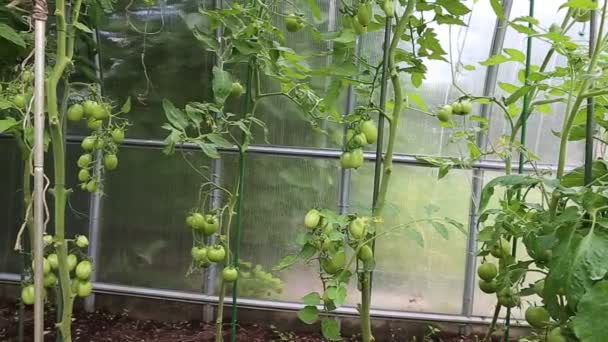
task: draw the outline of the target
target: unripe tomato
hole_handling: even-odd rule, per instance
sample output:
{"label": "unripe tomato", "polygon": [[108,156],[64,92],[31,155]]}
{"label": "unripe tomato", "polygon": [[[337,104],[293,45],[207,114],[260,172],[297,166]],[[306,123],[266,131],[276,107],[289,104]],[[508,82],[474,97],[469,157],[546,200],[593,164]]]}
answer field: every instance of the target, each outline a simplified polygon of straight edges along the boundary
{"label": "unripe tomato", "polygon": [[208,260],[207,256],[208,254],[208,248],[204,247],[193,246],[191,250],[191,255],[193,259],[194,260],[198,262],[203,262]]}
{"label": "unripe tomato", "polygon": [[342,18],[342,26],[345,28],[352,28],[352,22],[353,18],[351,16],[347,15],[343,15]]}
{"label": "unripe tomato", "polygon": [[365,224],[364,222],[361,218],[357,218],[350,222],[348,229],[349,229],[350,237],[355,240],[358,240],[362,238],[365,234]]}
{"label": "unripe tomato", "polygon": [[46,235],[43,236],[43,242],[44,246],[48,246],[52,244],[53,242],[53,236],[44,234]]}
{"label": "unripe tomato", "polygon": [[503,238],[501,238],[491,249],[490,251],[491,255],[499,259],[511,254],[511,246],[510,242]]}
{"label": "unripe tomato", "polygon": [[347,169],[353,168],[354,166],[353,160],[353,156],[351,152],[343,152],[340,158],[340,163],[342,168]]}
{"label": "unripe tomato", "polygon": [[472,104],[470,100],[466,99],[460,101],[461,107],[461,114],[464,115],[469,114],[472,110]]}
{"label": "unripe tomato", "polygon": [[449,122],[452,118],[452,106],[449,105],[445,105],[441,107],[437,113],[437,118],[442,122]]}
{"label": "unripe tomato", "polygon": [[50,254],[45,258],[47,259],[52,270],[54,270],[58,268],[58,258],[57,254],[53,253],[51,254]]}
{"label": "unripe tomato", "polygon": [[562,29],[560,25],[556,23],[552,23],[549,29],[549,32],[554,33],[561,33]]}
{"label": "unripe tomato", "polygon": [[95,148],[99,150],[103,149],[103,148],[105,145],[105,141],[102,137],[98,137],[95,142]]}
{"label": "unripe tomato", "polygon": [[92,293],[93,285],[90,281],[78,281],[77,286],[77,290],[76,292],[79,297],[83,298],[88,296]]}
{"label": "unripe tomato", "polygon": [[506,288],[502,289],[497,293],[498,303],[503,306],[508,308],[512,308],[519,305],[520,303],[520,299],[519,294],[514,290],[516,289],[509,288]]}
{"label": "unripe tomato", "polygon": [[190,226],[195,229],[200,229],[200,230],[204,229],[205,223],[205,217],[200,213],[196,212],[191,215],[190,224]]}
{"label": "unripe tomato", "polygon": [[496,277],[498,273],[498,270],[495,264],[488,262],[486,262],[479,266],[477,272],[479,277],[484,280],[486,281],[490,281]]}
{"label": "unripe tomato", "polygon": [[205,215],[205,224],[203,227],[203,233],[205,236],[209,236],[216,233],[218,231],[219,227],[219,221],[217,216],[208,214],[209,215]]}
{"label": "unripe tomato", "polygon": [[96,119],[92,117],[91,117],[87,119],[87,127],[92,130],[97,130],[102,127],[103,123],[101,120]]}
{"label": "unripe tomato", "polygon": [[121,144],[124,140],[125,137],[124,130],[120,128],[116,128],[111,131],[112,140],[117,144]]}
{"label": "unripe tomato", "polygon": [[95,110],[96,107],[97,109],[98,104],[96,101],[88,100],[83,103],[83,105],[84,115],[88,117],[92,117]]}
{"label": "unripe tomato", "polygon": [[78,180],[81,182],[85,182],[89,180],[90,178],[90,172],[86,169],[81,169],[78,174]]}
{"label": "unripe tomato", "polygon": [[85,188],[88,192],[92,193],[97,191],[97,182],[94,180],[90,180],[90,181],[86,183]]}
{"label": "unripe tomato", "polygon": [[88,166],[92,161],[93,160],[93,156],[92,155],[87,153],[80,156],[77,162],[77,164],[80,168],[84,168]]}
{"label": "unripe tomato", "polygon": [[319,211],[315,209],[310,209],[305,216],[304,221],[305,226],[310,229],[314,229],[319,225],[321,218]]}
{"label": "unripe tomato", "polygon": [[104,167],[105,169],[110,171],[116,169],[118,165],[118,159],[116,155],[114,154],[106,154],[103,159]]}
{"label": "unripe tomato", "polygon": [[33,81],[34,79],[34,73],[30,70],[24,70],[21,74],[21,79],[24,83],[28,83]]}
{"label": "unripe tomato", "polygon": [[224,281],[227,282],[233,282],[237,280],[238,276],[238,272],[236,268],[232,267],[225,267],[222,272],[222,276]]}
{"label": "unripe tomato", "polygon": [[75,270],[76,276],[80,279],[85,280],[89,279],[90,276],[92,271],[92,264],[88,260],[84,260],[77,264],[76,271]]}
{"label": "unripe tomato", "polygon": [[367,26],[365,26],[361,25],[357,19],[353,17],[352,20],[352,24],[354,32],[358,35],[361,35],[367,32]]}
{"label": "unripe tomato", "polygon": [[101,104],[97,104],[96,106],[93,106],[91,116],[96,119],[98,120],[102,120],[107,119],[110,115],[108,108]]}
{"label": "unripe tomato", "polygon": [[395,7],[394,0],[384,0],[382,8],[385,13],[386,17],[388,17],[390,18],[394,16],[395,11]]}
{"label": "unripe tomato", "polygon": [[549,332],[547,336],[546,342],[567,342],[567,339],[562,335],[560,327],[556,327]]}
{"label": "unripe tomato", "polygon": [[54,287],[57,283],[57,278],[54,273],[49,273],[45,275],[43,279],[43,283],[44,287]]}
{"label": "unripe tomato", "polygon": [[19,109],[25,109],[26,105],[26,99],[24,95],[20,94],[16,95],[15,95],[12,100],[13,104]]}
{"label": "unripe tomato", "polygon": [[[49,262],[46,258],[43,257],[42,262],[43,260],[43,274],[48,274],[51,270],[51,266]],[[35,272],[35,262],[33,259],[32,264],[32,268]]]}
{"label": "unripe tomato", "polygon": [[360,126],[360,128],[361,132],[365,135],[367,143],[372,144],[373,144],[377,141],[378,133],[378,129],[375,124],[373,120],[368,120],[363,122]]}
{"label": "unripe tomato", "polygon": [[362,149],[360,148],[359,148],[352,151],[352,167],[356,169],[357,169],[363,165],[364,161],[364,154]]}
{"label": "unripe tomato", "polygon": [[459,115],[462,114],[462,106],[460,102],[458,100],[457,102],[453,102],[451,105],[452,109],[452,113],[455,114]]}
{"label": "unripe tomato", "polygon": [[353,137],[353,144],[358,147],[364,146],[368,144],[365,134],[361,133],[358,134]]}
{"label": "unripe tomato", "polygon": [[495,293],[497,289],[497,284],[495,280],[487,281],[481,279],[478,281],[478,285],[481,291],[488,294]]}
{"label": "unripe tomato", "polygon": [[216,245],[207,250],[207,256],[210,262],[220,262],[224,260],[226,256],[226,252],[223,246],[220,245]]}
{"label": "unripe tomato", "polygon": [[590,10],[582,9],[576,9],[573,16],[575,21],[580,22],[586,22],[590,20],[591,18],[591,14],[592,14]]}
{"label": "unripe tomato", "polygon": [[357,254],[357,256],[361,261],[365,261],[364,262],[373,260],[373,252],[371,247],[367,245],[363,245],[360,249]]}
{"label": "unripe tomato", "polygon": [[81,144],[82,149],[89,152],[94,150],[95,148],[96,138],[92,136],[88,136],[84,138]]}
{"label": "unripe tomato", "polygon": [[336,249],[336,242],[328,239],[325,239],[321,245],[321,249],[328,252],[333,251]]}
{"label": "unripe tomato", "polygon": [[534,293],[543,298],[544,288],[545,280],[543,279],[538,281],[533,285],[533,287]]}
{"label": "unripe tomato", "polygon": [[345,141],[347,144],[351,143],[356,133],[355,130],[351,129],[347,129],[345,136]]}
{"label": "unripe tomato", "polygon": [[532,327],[537,328],[543,328],[547,326],[550,322],[550,316],[548,311],[543,307],[529,307],[525,313],[525,319]]}
{"label": "unripe tomato", "polygon": [[372,11],[371,4],[368,3],[364,3],[359,6],[357,14],[357,19],[360,24],[364,27],[368,27],[371,22]]}
{"label": "unripe tomato", "polygon": [[77,263],[77,259],[76,255],[72,254],[70,254],[67,256],[67,260],[68,270],[71,271],[75,268]]}
{"label": "unripe tomato", "polygon": [[28,285],[24,287],[23,286],[21,293],[21,298],[24,304],[29,305],[30,305],[34,304],[35,298],[35,290],[33,285]]}
{"label": "unripe tomato", "polygon": [[326,259],[322,262],[322,266],[325,271],[330,274],[334,274],[344,267],[346,262],[346,256],[344,250],[340,250],[335,253],[328,259]]}
{"label": "unripe tomato", "polygon": [[238,82],[233,82],[231,88],[230,96],[238,98],[239,97],[244,93],[244,89],[242,85]]}
{"label": "unripe tomato", "polygon": [[77,121],[81,120],[84,114],[84,110],[82,105],[78,104],[71,105],[67,112],[67,116],[68,120],[73,121]]}
{"label": "unripe tomato", "polygon": [[551,260],[552,256],[552,250],[548,249],[547,249],[545,250],[544,250],[538,255],[537,256],[536,260],[535,260],[537,264],[543,265],[547,263]]}
{"label": "unripe tomato", "polygon": [[301,30],[304,26],[304,24],[301,17],[295,14],[289,14],[285,20],[286,27],[288,32],[296,32]]}
{"label": "unripe tomato", "polygon": [[84,248],[88,246],[89,245],[89,241],[87,237],[83,235],[79,235],[76,240],[76,245],[80,248]]}

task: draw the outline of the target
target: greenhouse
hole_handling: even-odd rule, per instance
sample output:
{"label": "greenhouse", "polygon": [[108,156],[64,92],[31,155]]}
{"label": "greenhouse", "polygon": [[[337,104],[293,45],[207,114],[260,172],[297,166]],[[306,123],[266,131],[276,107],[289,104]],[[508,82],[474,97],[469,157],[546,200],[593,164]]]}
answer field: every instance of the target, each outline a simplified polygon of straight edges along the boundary
{"label": "greenhouse", "polygon": [[451,341],[606,342],[608,310],[608,163],[604,160],[608,143],[608,23],[608,0],[53,0],[2,0],[0,12],[0,341]]}

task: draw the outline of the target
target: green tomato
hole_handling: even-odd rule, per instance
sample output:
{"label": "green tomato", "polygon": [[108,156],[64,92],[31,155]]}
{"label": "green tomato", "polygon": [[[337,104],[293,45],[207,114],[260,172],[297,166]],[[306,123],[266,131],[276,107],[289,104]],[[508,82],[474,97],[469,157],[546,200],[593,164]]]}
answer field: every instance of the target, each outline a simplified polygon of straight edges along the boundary
{"label": "green tomato", "polygon": [[53,242],[53,236],[44,234],[43,239],[44,246],[48,246],[52,244]]}
{"label": "green tomato", "polygon": [[34,304],[35,298],[35,290],[33,285],[28,285],[24,287],[23,286],[21,293],[21,298],[23,303],[27,305],[31,305]]}
{"label": "green tomato", "polygon": [[386,17],[390,18],[393,17],[394,17],[395,11],[395,7],[394,0],[384,0],[383,3],[382,8],[385,13]]}
{"label": "green tomato", "polygon": [[203,227],[203,233],[205,236],[209,236],[216,233],[218,231],[219,227],[219,220],[217,216],[215,215],[207,214],[209,215],[205,215],[205,224]]}
{"label": "green tomato", "polygon": [[466,99],[465,100],[461,100],[460,103],[462,108],[462,112],[460,112],[464,115],[469,114],[472,110],[472,104],[470,100]]}
{"label": "green tomato", "polygon": [[49,254],[46,258],[48,261],[50,265],[52,270],[56,270],[58,267],[58,258],[57,254],[53,253],[51,254]]}
{"label": "green tomato", "polygon": [[309,229],[315,229],[319,225],[321,218],[319,211],[315,209],[312,209],[307,212],[305,216],[304,221],[305,226]]}
{"label": "green tomato", "polygon": [[462,106],[460,102],[455,102],[451,104],[452,109],[452,113],[454,114],[458,114],[458,115],[462,114]]}
{"label": "green tomato", "polygon": [[359,250],[357,254],[358,259],[365,262],[373,260],[373,252],[371,247],[367,245],[363,245]]}
{"label": "green tomato", "polygon": [[233,282],[237,280],[238,276],[238,272],[236,268],[232,267],[225,267],[222,272],[222,276],[224,281],[227,282]]}
{"label": "green tomato", "polygon": [[353,139],[356,134],[356,131],[352,129],[347,129],[345,135],[345,142],[346,144],[350,144],[351,143]]}
{"label": "green tomato", "polygon": [[495,293],[497,289],[497,284],[495,280],[487,281],[481,279],[478,281],[478,285],[481,291],[488,294]]}
{"label": "green tomato", "polygon": [[98,120],[103,120],[107,119],[110,115],[108,108],[101,104],[97,104],[97,105],[93,107],[91,114],[92,117]]}
{"label": "green tomato", "polygon": [[21,80],[25,83],[32,82],[34,79],[34,73],[30,70],[24,70],[21,74]]}
{"label": "green tomato", "polygon": [[335,251],[337,247],[336,245],[336,241],[328,240],[330,239],[325,239],[321,245],[321,249],[326,252]]}
{"label": "green tomato", "polygon": [[573,16],[575,21],[580,22],[585,22],[590,21],[592,12],[589,10],[584,9],[580,8],[582,9],[576,9]]}
{"label": "green tomato", "polygon": [[357,169],[363,165],[364,161],[364,154],[362,149],[360,148],[359,148],[352,151],[352,167],[356,169]]}
{"label": "green tomato", "polygon": [[[43,274],[48,274],[51,270],[51,266],[50,262],[47,259],[43,257]],[[35,262],[36,261],[32,260],[32,268],[35,272]]]}
{"label": "green tomato", "polygon": [[96,101],[88,100],[83,103],[84,116],[91,117],[93,116],[93,113],[99,105]]}
{"label": "green tomato", "polygon": [[479,266],[477,272],[479,277],[484,280],[489,282],[490,281],[496,277],[498,273],[498,269],[494,263],[486,262]]}
{"label": "green tomato", "polygon": [[77,162],[77,164],[80,168],[84,168],[88,166],[93,161],[93,157],[92,155],[87,153],[80,156]]}
{"label": "green tomato", "polygon": [[87,119],[87,127],[90,129],[95,131],[101,128],[103,124],[104,123],[100,120],[91,117]]}
{"label": "green tomato", "polygon": [[452,106],[448,105],[445,105],[441,107],[437,113],[437,118],[442,122],[449,122],[452,118]]}
{"label": "green tomato", "polygon": [[103,149],[103,148],[105,145],[105,141],[102,137],[98,137],[95,142],[95,148],[99,150]]}
{"label": "green tomato", "polygon": [[365,234],[365,223],[362,218],[357,218],[350,222],[348,229],[349,229],[350,237],[355,240],[360,240]]}
{"label": "green tomato", "polygon": [[537,264],[541,266],[547,264],[551,259],[553,254],[552,251],[553,250],[547,249],[538,254],[535,260],[536,264]]}
{"label": "green tomato", "polygon": [[289,14],[285,20],[285,22],[286,28],[288,32],[296,32],[300,31],[303,27],[304,25],[301,17],[295,14]]}
{"label": "green tomato", "polygon": [[95,148],[96,142],[96,138],[92,136],[88,136],[84,138],[81,144],[82,149],[88,152],[93,151]]}
{"label": "green tomato", "polygon": [[73,121],[78,121],[82,119],[84,114],[84,109],[82,105],[78,104],[73,104],[75,105],[70,106],[67,112],[67,116],[68,120]]}
{"label": "green tomato", "polygon": [[92,270],[92,263],[87,260],[83,260],[76,266],[76,270],[75,273],[78,278],[82,280],[86,280],[90,277]]}
{"label": "green tomato", "polygon": [[70,254],[67,256],[67,260],[68,270],[71,271],[75,268],[77,263],[77,259],[76,255],[72,254]]}
{"label": "green tomato", "polygon": [[532,327],[537,328],[543,328],[547,326],[550,322],[550,316],[548,311],[543,307],[529,307],[525,313],[525,319]]}
{"label": "green tomato", "polygon": [[24,95],[20,94],[18,94],[13,97],[12,101],[16,108],[17,107],[19,109],[25,109],[26,105],[26,98]]}
{"label": "green tomato", "polygon": [[194,260],[198,262],[203,262],[208,261],[207,254],[208,256],[208,248],[204,247],[193,246],[191,250],[191,255],[193,259]]}
{"label": "green tomato", "polygon": [[44,287],[54,287],[57,283],[58,280],[54,273],[49,273],[45,275],[43,279],[43,283]]}
{"label": "green tomato", "polygon": [[189,219],[187,219],[187,224],[190,220],[189,224],[192,228],[201,230],[204,229],[205,223],[205,217],[200,213],[196,212],[192,214],[191,214]]}
{"label": "green tomato", "polygon": [[86,183],[85,188],[87,192],[93,193],[97,191],[97,182],[94,180],[90,180],[90,181]]}
{"label": "green tomato", "polygon": [[81,169],[78,174],[78,180],[81,182],[85,182],[89,180],[91,176],[89,171],[86,169]]}
{"label": "green tomato", "polygon": [[501,238],[491,249],[490,251],[491,255],[499,259],[511,254],[511,245],[509,241],[503,238]]}
{"label": "green tomato", "polygon": [[342,168],[347,169],[353,168],[354,167],[353,154],[350,152],[343,152],[340,158],[340,163]]}
{"label": "green tomato", "polygon": [[105,169],[110,171],[116,169],[118,165],[118,159],[116,155],[114,154],[106,154],[108,155],[104,155],[103,161]]}
{"label": "green tomato", "polygon": [[244,93],[244,89],[242,85],[238,82],[233,82],[231,86],[231,90],[230,95],[232,97],[238,98],[239,97]]}
{"label": "green tomato", "polygon": [[364,146],[368,144],[368,142],[365,134],[362,133],[356,134],[353,139],[353,144],[358,147]]}
{"label": "green tomato", "polygon": [[514,290],[516,289],[509,288],[506,288],[502,289],[497,293],[498,303],[503,306],[508,308],[512,308],[519,305],[520,303],[520,299],[519,294]]}
{"label": "green tomato", "polygon": [[83,280],[77,282],[77,290],[76,292],[79,297],[83,298],[89,296],[92,292],[93,288],[93,284],[89,281],[81,281]]}
{"label": "green tomato", "polygon": [[560,25],[556,23],[553,23],[550,25],[549,32],[554,33],[561,33],[562,31],[562,29]]}
{"label": "green tomato", "polygon": [[359,7],[357,13],[357,20],[361,26],[366,27],[371,23],[372,15],[372,11],[371,4],[367,3],[361,3]]}
{"label": "green tomato", "polygon": [[542,298],[543,298],[545,280],[543,279],[538,281],[533,285],[533,287],[534,293]]}
{"label": "green tomato", "polygon": [[124,130],[120,128],[116,128],[112,130],[111,135],[113,142],[117,144],[121,144],[124,140],[125,137]]}
{"label": "green tomato", "polygon": [[80,248],[84,248],[88,246],[89,245],[89,241],[87,237],[83,235],[79,235],[76,239],[76,245]]}
{"label": "green tomato", "polygon": [[367,26],[365,26],[361,25],[357,18],[352,17],[352,26],[354,31],[357,35],[361,35],[367,32]]}
{"label": "green tomato", "polygon": [[207,256],[210,262],[220,262],[224,260],[226,256],[226,252],[223,246],[219,245],[217,245],[210,248],[207,253]]}
{"label": "green tomato", "polygon": [[546,342],[567,342],[567,339],[562,335],[560,326],[553,329],[547,334],[547,337]]}
{"label": "green tomato", "polygon": [[361,123],[360,128],[361,132],[365,135],[367,143],[372,144],[373,144],[377,141],[378,135],[378,129],[373,120],[368,120]]}

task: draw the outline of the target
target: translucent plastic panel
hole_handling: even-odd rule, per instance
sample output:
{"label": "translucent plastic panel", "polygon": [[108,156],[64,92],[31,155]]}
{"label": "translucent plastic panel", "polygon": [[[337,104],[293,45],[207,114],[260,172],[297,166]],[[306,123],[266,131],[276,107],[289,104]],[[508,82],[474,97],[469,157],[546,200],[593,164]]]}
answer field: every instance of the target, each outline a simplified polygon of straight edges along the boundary
{"label": "translucent plastic panel", "polygon": [[[541,157],[542,162],[549,163],[557,163],[559,147],[559,139],[551,131],[561,132],[566,108],[565,104],[551,105],[552,113],[548,114],[534,112],[528,121],[527,138],[526,146]],[[535,17],[540,21],[541,25],[548,27],[553,23],[561,23],[565,13],[565,9],[558,10],[562,2],[558,1],[545,1],[536,3]],[[521,85],[518,75],[524,68],[524,64],[512,62],[499,65],[498,81],[517,85]],[[498,108],[494,108],[491,116],[490,133],[493,142],[502,135],[510,133],[509,123],[504,120],[503,115]],[[506,35],[504,47],[517,49],[526,52],[527,39],[525,35],[509,28]],[[532,66],[540,66],[550,48],[549,43],[534,38],[531,59]],[[567,157],[567,164],[578,164],[582,161],[584,145],[579,142],[569,143],[570,152]],[[576,23],[568,33],[573,40],[585,43],[588,39],[588,24]],[[514,1],[511,18],[527,16],[529,3]],[[567,63],[563,56],[555,54],[548,64],[547,70],[552,70],[557,66],[563,66]],[[506,95],[504,91],[497,87],[497,94]]]}
{"label": "translucent plastic panel", "polygon": [[[100,256],[98,268],[98,281],[156,288],[166,288],[180,290],[199,290],[201,286],[201,277],[197,275],[187,278],[186,273],[191,261],[190,252],[192,245],[191,231],[186,227],[184,222],[187,212],[195,207],[200,179],[196,172],[187,165],[180,153],[170,156],[164,156],[159,149],[123,148],[119,154],[120,164],[118,169],[107,174],[105,181],[102,221],[100,227]],[[195,166],[208,165],[208,161],[198,153],[187,153]]]}
{"label": "translucent plastic panel", "polygon": [[[400,165],[395,165],[388,194],[386,209],[383,217],[385,221],[380,233],[393,229],[394,233],[378,238],[376,257],[377,265],[374,273],[373,304],[374,308],[429,312],[460,313],[463,287],[466,252],[466,234],[446,224],[447,240],[426,219],[448,217],[461,223],[467,229],[470,196],[471,192],[470,171],[456,170],[452,171],[443,179],[437,181],[437,169]],[[351,195],[352,211],[367,212],[371,206],[371,197],[373,182],[373,163],[366,163],[364,167],[353,174]],[[395,228],[407,224],[407,228]]]}
{"label": "translucent plastic panel", "polygon": [[[249,154],[247,160],[241,252],[241,259],[263,267],[267,271],[277,264],[287,254],[297,252],[299,247],[295,242],[296,236],[304,229],[303,218],[306,212],[313,207],[336,208],[338,195],[340,170],[336,159],[318,159],[270,156]],[[244,297],[267,298],[291,301],[299,301],[301,297],[312,290],[322,288],[314,267],[308,267],[300,264],[293,268],[273,274],[284,281],[284,291],[280,293],[266,290],[263,285],[256,285],[253,281],[245,279],[241,281],[242,290],[240,295]],[[237,169],[236,158],[227,158],[224,165],[223,182],[226,187],[234,187]]]}
{"label": "translucent plastic panel", "polygon": [[[193,36],[192,32],[188,29],[182,16],[197,11],[199,5],[209,8],[215,1],[161,1],[150,7],[141,2],[120,1],[115,6],[115,11],[100,28],[101,60],[105,95],[119,101],[123,101],[130,95],[132,99],[132,108],[129,118],[135,123],[130,129],[128,135],[134,138],[163,138],[167,135],[161,128],[165,118],[161,103],[163,98],[168,98],[180,107],[188,101],[204,101],[210,98],[211,90],[211,71],[214,59]],[[133,28],[127,26],[127,10],[129,21],[141,32],[135,32]],[[144,35],[145,29],[150,34]],[[125,7],[130,3],[130,8]]]}
{"label": "translucent plastic panel", "polygon": [[[4,166],[0,170],[0,203],[6,203],[0,210],[0,222],[3,228],[0,237],[0,272],[19,272],[21,268],[21,262],[19,256],[13,249],[16,237],[23,220],[23,208],[22,161],[16,145],[12,140],[0,139],[0,165]],[[70,238],[77,234],[88,234],[88,217],[89,193],[81,191],[76,182],[76,161],[81,149],[78,145],[68,144],[66,156],[66,187],[74,190],[68,197],[68,204],[66,208],[66,237]],[[45,162],[45,172],[48,178],[53,182],[53,168],[52,159],[48,153]],[[50,212],[53,216],[53,195],[47,194],[46,202]],[[54,228],[52,217],[46,228],[49,234],[53,234]],[[27,240],[27,230],[24,236]]]}

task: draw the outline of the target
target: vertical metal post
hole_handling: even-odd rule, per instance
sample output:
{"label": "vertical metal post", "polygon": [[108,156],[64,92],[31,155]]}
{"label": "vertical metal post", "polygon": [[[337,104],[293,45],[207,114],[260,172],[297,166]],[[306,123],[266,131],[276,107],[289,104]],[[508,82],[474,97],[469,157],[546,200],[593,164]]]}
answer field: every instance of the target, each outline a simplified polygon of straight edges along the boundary
{"label": "vertical metal post", "polygon": [[[469,230],[467,246],[462,310],[462,314],[468,317],[472,316],[476,281],[476,265],[478,212],[479,202],[479,195],[481,194],[483,183],[483,170],[479,169],[474,169],[472,173],[472,191],[469,214]],[[513,0],[505,0],[503,3],[503,11],[505,20],[497,19],[489,55],[492,56],[501,53],[504,43],[505,36],[508,25],[506,20],[509,18],[513,3]],[[488,66],[484,83],[483,96],[493,96],[495,92],[497,77],[499,69],[499,65]],[[491,103],[481,105],[481,117],[489,119],[492,107]],[[476,138],[477,144],[482,147],[487,144],[487,135],[481,131]]]}
{"label": "vertical metal post", "polygon": [[[92,282],[96,281],[99,267],[98,262],[99,262],[100,244],[101,235],[100,231],[102,214],[102,204],[103,206],[102,195],[104,186],[104,182],[98,182],[98,190],[90,194],[89,209],[89,221],[88,232],[89,244],[88,253],[91,258],[94,266],[90,278]],[[97,46],[97,53],[95,56],[96,73],[101,83],[98,88],[99,92],[103,95],[103,72],[101,64],[101,53],[99,43],[100,39],[98,30],[96,28],[93,39]],[[96,177],[100,175],[102,171],[102,151],[99,150],[95,152],[95,163],[93,167],[93,176]],[[87,312],[91,312],[95,311],[95,295],[94,293],[84,299],[84,307]]]}
{"label": "vertical metal post", "polygon": [[[584,177],[584,183],[587,184],[591,183],[592,179],[593,148],[594,126],[594,108],[595,102],[593,97],[589,97],[587,101],[588,102],[587,109],[586,128],[585,151],[585,157],[584,164],[585,168]],[[589,38],[589,56],[592,56],[596,48],[595,44],[597,32],[597,18],[596,11],[594,10],[591,12]]]}
{"label": "vertical metal post", "polygon": [[45,96],[44,92],[45,80],[45,41],[47,13],[48,13],[46,0],[36,0],[34,6],[32,15],[35,27],[35,54],[34,71],[35,77],[34,88],[34,144],[33,149],[34,183],[33,201],[34,225],[34,244],[33,248],[34,256],[34,285],[35,291],[34,314],[34,342],[43,342],[44,320],[43,254],[43,243],[42,239],[44,228],[44,156]]}

